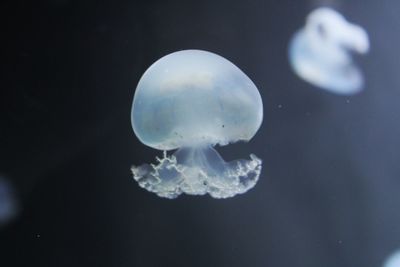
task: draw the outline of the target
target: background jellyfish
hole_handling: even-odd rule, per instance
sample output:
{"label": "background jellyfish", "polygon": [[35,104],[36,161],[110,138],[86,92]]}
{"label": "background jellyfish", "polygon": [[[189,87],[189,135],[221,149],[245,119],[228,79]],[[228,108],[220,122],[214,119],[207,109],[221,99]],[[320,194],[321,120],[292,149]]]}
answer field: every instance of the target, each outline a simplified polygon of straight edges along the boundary
{"label": "background jellyfish", "polygon": [[354,64],[350,52],[355,52],[363,54],[369,51],[369,41],[368,36],[365,30],[358,26],[347,22],[342,15],[330,8],[319,8],[311,12],[307,18],[305,27],[295,34],[291,41],[289,48],[289,57],[291,65],[295,72],[303,79],[317,86],[335,93],[342,94],[351,94],[361,91],[364,82],[362,74],[358,68]]}
{"label": "background jellyfish", "polygon": [[400,250],[398,251],[397,251],[391,255],[390,256],[385,262],[383,266],[384,267],[400,267]]}
{"label": "background jellyfish", "polygon": [[[212,146],[225,145],[239,141],[249,141],[255,134],[260,126],[263,116],[263,109],[261,97],[255,85],[240,69],[224,58],[209,52],[197,50],[186,50],[170,54],[160,59],[148,68],[140,80],[134,96],[131,116],[134,132],[140,141],[147,146],[164,151],[162,158],[157,158],[157,163],[132,167],[133,176],[140,186],[162,197],[174,198],[183,193],[194,195],[203,195],[208,193],[215,198],[227,198],[247,191],[255,185],[259,177],[261,169],[261,160],[252,154],[249,160],[241,159],[226,163]],[[173,155],[168,156],[166,151],[178,149]]]}
{"label": "background jellyfish", "polygon": [[5,225],[11,221],[16,216],[17,212],[17,204],[14,192],[14,189],[12,185],[5,179],[1,177],[0,178],[0,227]]}

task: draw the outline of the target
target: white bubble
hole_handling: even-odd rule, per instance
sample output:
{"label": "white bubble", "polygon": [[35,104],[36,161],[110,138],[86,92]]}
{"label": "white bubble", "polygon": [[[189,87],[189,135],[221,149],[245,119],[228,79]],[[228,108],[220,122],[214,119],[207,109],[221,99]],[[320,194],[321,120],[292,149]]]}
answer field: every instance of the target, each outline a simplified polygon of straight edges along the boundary
{"label": "white bubble", "polygon": [[369,41],[368,36],[365,30],[359,26],[350,23],[340,14],[331,8],[317,8],[309,14],[307,18],[305,27],[294,34],[289,47],[289,57],[291,65],[294,70],[300,77],[314,85],[338,94],[353,94],[358,92],[362,89],[364,82],[363,76],[359,69],[354,63],[352,57],[351,52],[355,52],[361,54],[367,53],[369,49]]}
{"label": "white bubble", "polygon": [[131,167],[134,177],[142,187],[163,197],[174,198],[182,193],[201,195],[208,193],[215,198],[227,198],[245,192],[256,184],[261,170],[261,160],[252,154],[249,160],[237,160],[226,163],[213,148],[216,144],[225,145],[239,141],[248,141],[255,135],[261,124],[263,116],[263,109],[261,97],[254,83],[236,66],[224,58],[209,52],[197,50],[186,50],[170,54],[156,61],[144,74],[138,84],[134,98],[131,117],[134,131],[141,142],[150,147],[161,150],[179,149],[169,157],[165,152],[163,158],[157,160],[157,164],[147,164],[137,167]]}

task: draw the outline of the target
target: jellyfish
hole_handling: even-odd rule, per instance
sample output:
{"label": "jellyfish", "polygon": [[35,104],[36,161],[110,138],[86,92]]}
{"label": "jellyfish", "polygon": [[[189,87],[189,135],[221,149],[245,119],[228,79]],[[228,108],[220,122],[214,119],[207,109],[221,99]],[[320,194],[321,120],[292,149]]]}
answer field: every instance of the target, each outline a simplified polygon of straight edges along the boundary
{"label": "jellyfish", "polygon": [[388,257],[384,264],[384,267],[400,267],[400,250],[397,251]]}
{"label": "jellyfish", "polygon": [[292,39],[289,46],[289,59],[292,67],[296,74],[305,80],[314,85],[337,94],[353,94],[361,91],[364,83],[363,75],[353,61],[351,52],[355,52],[361,54],[367,53],[369,49],[369,41],[368,36],[365,30],[359,26],[347,22],[343,16],[331,8],[322,7],[315,10],[310,13],[307,18],[305,27],[296,33]]}
{"label": "jellyfish", "polygon": [[[208,194],[215,198],[226,198],[245,193],[257,183],[261,170],[262,161],[254,154],[250,154],[249,159],[241,159],[225,162],[214,148],[216,145],[223,146],[240,141],[248,141],[257,133],[263,118],[263,105],[258,89],[248,76],[227,59],[210,52],[199,50],[183,50],[166,55],[149,67],[139,81],[134,96],[131,115],[133,130],[139,140],[145,145],[164,152],[162,158],[156,157],[156,163],[131,167],[133,176],[140,186],[165,198],[177,198],[180,194],[201,195]],[[166,153],[171,150],[176,150],[172,155]]]}
{"label": "jellyfish", "polygon": [[13,187],[10,182],[4,178],[0,177],[0,227],[4,226],[5,225],[11,221],[17,214],[17,203],[14,192]]}

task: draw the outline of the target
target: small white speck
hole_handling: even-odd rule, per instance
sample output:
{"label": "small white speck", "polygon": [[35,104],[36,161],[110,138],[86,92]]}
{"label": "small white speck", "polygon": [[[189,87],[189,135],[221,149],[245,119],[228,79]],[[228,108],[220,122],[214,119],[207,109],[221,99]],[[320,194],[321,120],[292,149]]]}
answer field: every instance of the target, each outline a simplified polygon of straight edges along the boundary
{"label": "small white speck", "polygon": [[347,99],[346,102],[348,105],[350,103],[350,99]]}
{"label": "small white speck", "polygon": [[39,238],[42,236],[39,234],[37,234],[36,237]]}
{"label": "small white speck", "polygon": [[282,105],[280,104],[277,106],[280,110],[282,107]]}

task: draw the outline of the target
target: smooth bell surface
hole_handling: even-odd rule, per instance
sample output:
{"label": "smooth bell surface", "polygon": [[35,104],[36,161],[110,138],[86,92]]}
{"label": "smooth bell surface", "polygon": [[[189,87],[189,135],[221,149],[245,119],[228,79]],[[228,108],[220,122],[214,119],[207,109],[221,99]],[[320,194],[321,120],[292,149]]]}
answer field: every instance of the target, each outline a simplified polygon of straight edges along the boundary
{"label": "smooth bell surface", "polygon": [[254,83],[236,66],[224,58],[213,53],[199,50],[185,50],[170,54],[156,61],[144,74],[140,80],[135,93],[131,116],[133,128],[135,133],[141,142],[150,147],[162,150],[170,150],[185,146],[192,146],[209,144],[213,145],[217,144],[224,145],[241,140],[248,141],[254,136],[260,126],[263,116],[263,109],[261,97]]}

